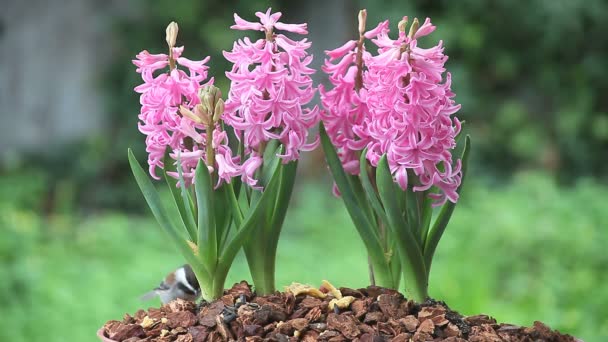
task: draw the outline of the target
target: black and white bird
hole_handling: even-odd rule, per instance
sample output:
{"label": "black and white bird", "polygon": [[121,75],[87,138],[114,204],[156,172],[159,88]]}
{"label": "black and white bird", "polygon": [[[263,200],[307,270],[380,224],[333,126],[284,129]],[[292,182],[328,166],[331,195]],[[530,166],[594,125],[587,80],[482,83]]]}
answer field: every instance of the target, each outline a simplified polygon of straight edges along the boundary
{"label": "black and white bird", "polygon": [[200,286],[190,265],[186,264],[167,275],[158,287],[147,293],[142,296],[141,300],[146,301],[158,296],[163,304],[167,303],[178,298],[191,301],[195,301],[200,296],[201,292]]}

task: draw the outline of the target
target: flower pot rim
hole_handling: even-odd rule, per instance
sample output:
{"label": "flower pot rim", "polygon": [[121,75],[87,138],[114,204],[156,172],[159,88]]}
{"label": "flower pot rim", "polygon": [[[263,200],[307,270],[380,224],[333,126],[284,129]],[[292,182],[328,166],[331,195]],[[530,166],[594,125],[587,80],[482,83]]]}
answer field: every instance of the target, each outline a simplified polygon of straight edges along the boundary
{"label": "flower pot rim", "polygon": [[97,332],[97,336],[99,337],[102,342],[118,342],[116,341],[111,339],[105,336],[104,328],[102,326]]}

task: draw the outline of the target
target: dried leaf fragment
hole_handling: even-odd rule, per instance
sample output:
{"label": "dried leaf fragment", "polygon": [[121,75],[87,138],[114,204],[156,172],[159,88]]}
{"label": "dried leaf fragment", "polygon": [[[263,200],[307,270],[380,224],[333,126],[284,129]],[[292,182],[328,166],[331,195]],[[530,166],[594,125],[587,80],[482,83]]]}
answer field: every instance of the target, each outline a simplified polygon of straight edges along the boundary
{"label": "dried leaf fragment", "polygon": [[314,288],[310,285],[306,285],[294,282],[290,285],[285,287],[284,286],[285,292],[290,292],[295,296],[297,296],[301,294],[305,294],[314,297],[322,299],[326,297],[326,294],[322,292],[318,289]]}
{"label": "dried leaf fragment", "polygon": [[341,299],[343,296],[341,292],[341,291],[336,288],[330,283],[326,280],[323,280],[322,283],[321,288],[323,288],[327,289],[330,294],[337,299]]}
{"label": "dried leaf fragment", "polygon": [[150,318],[150,317],[146,315],[143,319],[141,323],[139,324],[143,327],[142,328],[146,329],[154,325],[155,324],[154,320]]}
{"label": "dried leaf fragment", "polygon": [[335,298],[330,301],[328,306],[330,310],[334,310],[335,305],[336,306],[341,309],[347,309],[350,305],[355,299],[355,297],[351,296],[346,296],[340,299],[335,299]]}

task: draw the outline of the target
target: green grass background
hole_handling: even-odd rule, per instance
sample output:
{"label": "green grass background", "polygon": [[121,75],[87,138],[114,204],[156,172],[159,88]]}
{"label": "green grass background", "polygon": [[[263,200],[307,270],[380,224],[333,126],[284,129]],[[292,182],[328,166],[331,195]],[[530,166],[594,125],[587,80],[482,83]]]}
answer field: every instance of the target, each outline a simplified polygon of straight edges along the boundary
{"label": "green grass background", "polygon": [[[587,341],[608,341],[608,231],[608,207],[605,200],[608,189],[591,181],[580,181],[572,188],[558,188],[543,175],[521,173],[510,185],[490,188],[482,183],[469,183],[438,249],[431,276],[430,292],[433,297],[446,301],[450,307],[464,314],[486,313],[504,322],[530,326],[536,319]],[[140,308],[160,305],[157,301],[142,303],[137,297],[158,284],[164,274],[183,262],[151,217],[138,217],[112,212],[83,215],[67,211],[44,218],[20,203],[20,192],[28,192],[27,188],[9,187],[5,179],[0,188],[0,261],[0,341],[96,341],[95,332],[106,320],[117,319]],[[328,184],[300,184],[296,189],[279,246],[277,264],[277,284],[279,288],[294,281],[317,285],[325,278],[337,286],[361,287],[367,285],[366,254],[341,202],[332,197]],[[241,254],[230,273],[227,285],[242,279],[251,279]]]}

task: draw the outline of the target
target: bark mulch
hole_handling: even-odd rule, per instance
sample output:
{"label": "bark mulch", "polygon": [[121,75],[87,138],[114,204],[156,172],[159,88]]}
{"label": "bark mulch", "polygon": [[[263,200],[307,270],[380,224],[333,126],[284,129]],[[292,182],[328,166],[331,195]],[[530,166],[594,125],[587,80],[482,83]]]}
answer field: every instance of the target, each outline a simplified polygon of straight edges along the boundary
{"label": "bark mulch", "polygon": [[580,341],[570,336],[561,334],[540,322],[535,322],[532,328],[499,323],[489,316],[481,315],[465,317],[449,309],[445,303],[432,300],[419,304],[405,298],[396,291],[377,287],[371,287],[356,290],[347,288],[336,289],[326,282],[320,290],[301,285],[292,285],[283,292],[267,296],[255,296],[247,282],[242,282],[225,291],[221,299],[211,303],[204,302],[200,304],[179,300],[164,305],[160,308],[151,308],[146,311],[140,310],[133,315],[126,314],[122,321],[108,321],[99,332],[104,341],[133,342],[137,341],[190,342],[213,341],[277,341],[281,342],[302,341],[358,341],[363,342],[400,341],[448,341],[452,342],[467,341]]}

